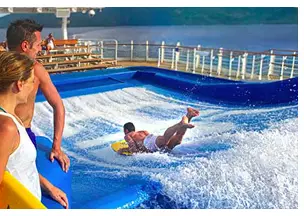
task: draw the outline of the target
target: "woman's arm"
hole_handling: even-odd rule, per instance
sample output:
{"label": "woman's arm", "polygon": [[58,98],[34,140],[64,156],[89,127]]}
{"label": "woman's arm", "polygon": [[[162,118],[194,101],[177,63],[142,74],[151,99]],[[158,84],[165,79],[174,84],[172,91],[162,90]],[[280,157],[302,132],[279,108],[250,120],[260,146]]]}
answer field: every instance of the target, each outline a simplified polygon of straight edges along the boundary
{"label": "woman's arm", "polygon": [[16,142],[16,138],[20,138],[18,136],[18,132],[16,126],[13,121],[13,120],[6,118],[0,117],[4,119],[5,120],[1,120],[0,125],[0,138],[1,136],[0,143],[0,185],[2,182],[4,174],[8,160],[9,157],[15,148],[17,144]]}
{"label": "woman's arm", "polygon": [[48,194],[55,200],[58,202],[67,209],[69,204],[68,205],[68,200],[65,193],[58,188],[53,185],[45,178],[40,174],[39,173],[39,177],[41,188],[42,190]]}

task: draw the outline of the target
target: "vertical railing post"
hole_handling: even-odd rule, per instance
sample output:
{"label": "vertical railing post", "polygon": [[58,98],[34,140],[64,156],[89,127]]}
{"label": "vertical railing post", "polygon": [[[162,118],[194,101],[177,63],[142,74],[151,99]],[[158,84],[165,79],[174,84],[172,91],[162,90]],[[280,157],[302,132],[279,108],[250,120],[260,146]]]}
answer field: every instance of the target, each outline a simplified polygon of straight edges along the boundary
{"label": "vertical railing post", "polygon": [[175,53],[175,49],[172,49],[172,56],[171,65],[171,69],[175,68],[174,67],[174,63]]}
{"label": "vertical railing post", "polygon": [[[200,63],[200,56],[198,53],[196,56],[196,68],[198,68]],[[201,49],[201,45],[198,45],[197,48],[198,51],[202,50]]]}
{"label": "vertical railing post", "polygon": [[238,79],[240,74],[240,66],[241,60],[241,56],[239,55],[238,59],[238,63],[237,70],[236,79]]}
{"label": "vertical railing post", "polygon": [[265,55],[262,54],[261,56],[260,65],[259,76],[259,80],[262,80],[262,76],[263,64],[263,60],[265,56]]}
{"label": "vertical railing post", "polygon": [[218,58],[218,64],[217,71],[217,75],[220,76],[222,68],[222,62],[223,52],[223,48],[221,48],[219,49]]}
{"label": "vertical railing post", "polygon": [[231,50],[230,54],[229,63],[229,76],[228,74],[229,78],[230,79],[231,79],[232,73],[232,63],[234,60],[233,56],[233,52]]}
{"label": "vertical railing post", "polygon": [[273,54],[273,50],[271,50],[270,53],[270,59],[268,71],[268,79],[269,79],[271,75],[272,75],[274,71],[275,61],[275,55]]}
{"label": "vertical railing post", "polygon": [[103,41],[100,41],[100,58],[104,58],[104,50]]}
{"label": "vertical railing post", "polygon": [[149,55],[149,44],[147,40],[146,43],[146,55],[145,60],[148,61]]}
{"label": "vertical railing post", "polygon": [[88,43],[87,46],[87,53],[91,53],[90,50],[90,43]]}
{"label": "vertical railing post", "polygon": [[186,71],[188,71],[189,67],[189,61],[190,55],[190,51],[191,50],[187,49],[187,58],[186,67]]}
{"label": "vertical railing post", "polygon": [[162,41],[161,46],[161,63],[165,62],[164,61],[165,55],[165,49],[164,45],[165,47],[165,43],[166,42]]}
{"label": "vertical railing post", "polygon": [[193,53],[193,66],[192,73],[195,73],[196,65],[196,48],[194,48]]}
{"label": "vertical railing post", "polygon": [[295,62],[295,58],[296,52],[292,53],[294,54],[292,62],[292,66],[291,71],[290,78],[293,78],[294,70]]}
{"label": "vertical railing post", "polygon": [[209,75],[211,76],[212,75],[213,63],[213,48],[210,53],[210,68],[209,69],[211,70],[209,72],[211,73]]}
{"label": "vertical railing post", "polygon": [[287,58],[287,56],[283,56],[282,59],[281,71],[280,80],[283,80],[284,76],[283,77],[284,69],[284,63]]}
{"label": "vertical railing post", "polygon": [[255,55],[253,55],[252,63],[251,76],[250,78],[253,79],[255,66]]}
{"label": "vertical railing post", "polygon": [[177,56],[178,54],[179,56],[179,52],[175,51],[175,64],[174,69],[177,70],[178,61]]}
{"label": "vertical railing post", "polygon": [[179,59],[180,54],[179,50],[180,42],[177,42],[177,44],[175,50],[175,70],[177,70],[177,67]]}
{"label": "vertical railing post", "polygon": [[131,45],[130,50],[131,50],[130,57],[130,61],[133,61],[133,55],[134,49],[133,40],[131,40],[131,42],[130,47]]}
{"label": "vertical railing post", "polygon": [[118,51],[118,42],[119,41],[115,40],[115,64],[117,64],[117,63],[118,57],[117,59]]}
{"label": "vertical railing post", "polygon": [[158,67],[160,67],[161,59],[161,48],[158,48]]}
{"label": "vertical railing post", "polygon": [[205,55],[203,55],[202,58],[202,63],[201,72],[203,75],[204,71],[205,59]]}
{"label": "vertical railing post", "polygon": [[246,70],[247,64],[247,59],[248,53],[245,52],[242,57],[242,79],[245,79]]}
{"label": "vertical railing post", "polygon": [[176,53],[175,58],[177,62],[179,61],[179,57],[180,55],[179,50],[180,42],[177,42],[176,47],[176,51],[175,49]]}

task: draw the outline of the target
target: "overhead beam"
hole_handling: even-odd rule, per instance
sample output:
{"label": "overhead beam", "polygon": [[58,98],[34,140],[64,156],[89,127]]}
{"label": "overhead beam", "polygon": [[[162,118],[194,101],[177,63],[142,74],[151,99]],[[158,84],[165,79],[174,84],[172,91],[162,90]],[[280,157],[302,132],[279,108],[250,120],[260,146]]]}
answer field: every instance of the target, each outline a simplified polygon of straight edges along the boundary
{"label": "overhead beam", "polygon": [[[15,7],[0,7],[0,13],[56,13],[56,7],[31,7],[27,8]],[[64,8],[66,9],[70,9],[71,11],[71,13],[80,12],[84,11],[85,10],[87,11],[91,9],[102,9],[100,8],[92,8],[76,7],[72,7],[70,8]],[[63,7],[62,9],[64,9]]]}

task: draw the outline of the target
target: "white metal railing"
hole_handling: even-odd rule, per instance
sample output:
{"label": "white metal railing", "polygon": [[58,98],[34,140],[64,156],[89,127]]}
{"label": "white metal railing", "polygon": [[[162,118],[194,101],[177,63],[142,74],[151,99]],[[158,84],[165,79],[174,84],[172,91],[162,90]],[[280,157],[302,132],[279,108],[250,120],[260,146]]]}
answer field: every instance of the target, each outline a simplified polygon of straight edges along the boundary
{"label": "white metal railing", "polygon": [[265,52],[256,52],[233,50],[226,50],[222,48],[206,48],[199,45],[196,47],[190,47],[182,46],[179,42],[175,45],[166,45],[164,41],[159,44],[153,44],[148,42],[137,44],[132,41],[129,43],[120,43],[114,39],[99,39],[85,40],[79,39],[79,45],[83,45],[88,46],[84,49],[97,55],[99,53],[101,58],[109,59],[113,59],[117,61],[132,61],[155,62],[156,66],[160,67],[213,76],[225,77],[230,79],[251,80],[255,80],[284,79],[298,76],[298,52],[294,51],[273,49]]}

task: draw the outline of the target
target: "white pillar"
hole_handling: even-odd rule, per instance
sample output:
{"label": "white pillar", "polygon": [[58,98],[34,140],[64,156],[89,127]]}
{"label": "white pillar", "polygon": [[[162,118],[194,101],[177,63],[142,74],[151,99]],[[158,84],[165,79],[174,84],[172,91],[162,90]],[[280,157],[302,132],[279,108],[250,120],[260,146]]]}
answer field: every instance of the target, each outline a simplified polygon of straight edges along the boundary
{"label": "white pillar", "polygon": [[233,52],[231,50],[230,54],[229,65],[229,76],[228,74],[230,80],[231,77],[232,69],[232,63],[234,60],[233,56]]}
{"label": "white pillar", "polygon": [[268,73],[268,79],[269,77],[269,76],[273,74],[274,68],[275,64],[274,66],[275,60],[275,55],[273,54],[273,50],[271,50],[270,53],[270,59]]}
{"label": "white pillar", "polygon": [[247,59],[248,53],[244,53],[242,57],[242,79],[245,79],[246,70],[247,64]]}
{"label": "white pillar", "polygon": [[202,59],[202,65],[201,72],[203,75],[204,70],[205,60],[205,56],[203,54]]}
{"label": "white pillar", "polygon": [[87,53],[90,53],[90,41],[87,45]]}
{"label": "white pillar", "polygon": [[130,49],[131,51],[130,56],[130,61],[133,61],[133,48],[134,50],[133,45],[133,40],[131,40],[131,42],[130,47],[131,45]]}
{"label": "white pillar", "polygon": [[175,68],[173,69],[177,70],[178,60],[177,55],[179,55],[179,52],[175,52]]}
{"label": "white pillar", "polygon": [[118,55],[118,42],[119,41],[115,40],[115,65],[117,65]]}
{"label": "white pillar", "polygon": [[241,63],[241,57],[239,54],[238,61],[238,67],[236,73],[236,79],[238,79],[240,75]]}
{"label": "white pillar", "polygon": [[161,63],[165,62],[164,61],[165,55],[164,56],[165,52],[164,53],[165,49],[164,45],[165,47],[165,43],[166,42],[162,41],[161,46]]}
{"label": "white pillar", "polygon": [[[200,56],[198,53],[196,56],[196,68],[200,67],[199,66],[200,60]],[[198,45],[197,47],[197,51],[198,49],[200,52],[201,46],[202,45]]]}
{"label": "white pillar", "polygon": [[63,39],[67,40],[68,38],[67,25],[68,21],[68,17],[63,17],[62,20],[62,35]]}
{"label": "white pillar", "polygon": [[219,49],[218,58],[218,62],[217,73],[219,77],[221,72],[222,66],[222,60],[223,52],[223,48],[221,48]]}
{"label": "white pillar", "polygon": [[176,53],[175,58],[178,63],[179,60],[180,53],[179,50],[180,42],[177,42],[176,49]]}
{"label": "white pillar", "polygon": [[193,53],[193,67],[192,72],[195,73],[196,65],[196,48],[194,48]]}
{"label": "white pillar", "polygon": [[161,48],[158,48],[158,67],[160,67],[161,57]]}
{"label": "white pillar", "polygon": [[260,67],[259,76],[259,80],[262,80],[262,76],[263,64],[263,60],[265,56],[266,55],[261,55]]}
{"label": "white pillar", "polygon": [[294,54],[293,58],[291,71],[290,78],[293,78],[294,70],[295,62],[295,58],[296,52],[292,53]]}
{"label": "white pillar", "polygon": [[146,42],[146,61],[148,61],[149,57],[149,45],[147,40]]}
{"label": "white pillar", "polygon": [[238,64],[237,71],[236,78],[237,80],[240,74],[240,67],[241,57],[239,54],[238,60]]}
{"label": "white pillar", "polygon": [[103,41],[100,41],[100,58],[103,58],[104,54],[104,50]]}
{"label": "white pillar", "polygon": [[253,79],[255,66],[255,55],[253,55],[252,64],[251,75],[251,79]]}
{"label": "white pillar", "polygon": [[284,76],[283,77],[284,69],[284,63],[287,58],[287,56],[283,56],[282,59],[281,71],[280,80],[283,80]]}
{"label": "white pillar", "polygon": [[187,58],[186,67],[186,71],[188,71],[189,67],[189,61],[190,55],[190,51],[188,48],[187,53]]}
{"label": "white pillar", "polygon": [[171,69],[175,68],[174,67],[174,63],[175,53],[175,49],[172,49],[172,56],[171,65]]}
{"label": "white pillar", "polygon": [[180,54],[179,50],[180,42],[177,42],[177,44],[175,50],[175,70],[177,70],[177,67],[179,59]]}
{"label": "white pillar", "polygon": [[210,75],[212,75],[213,63],[213,48],[210,53]]}

